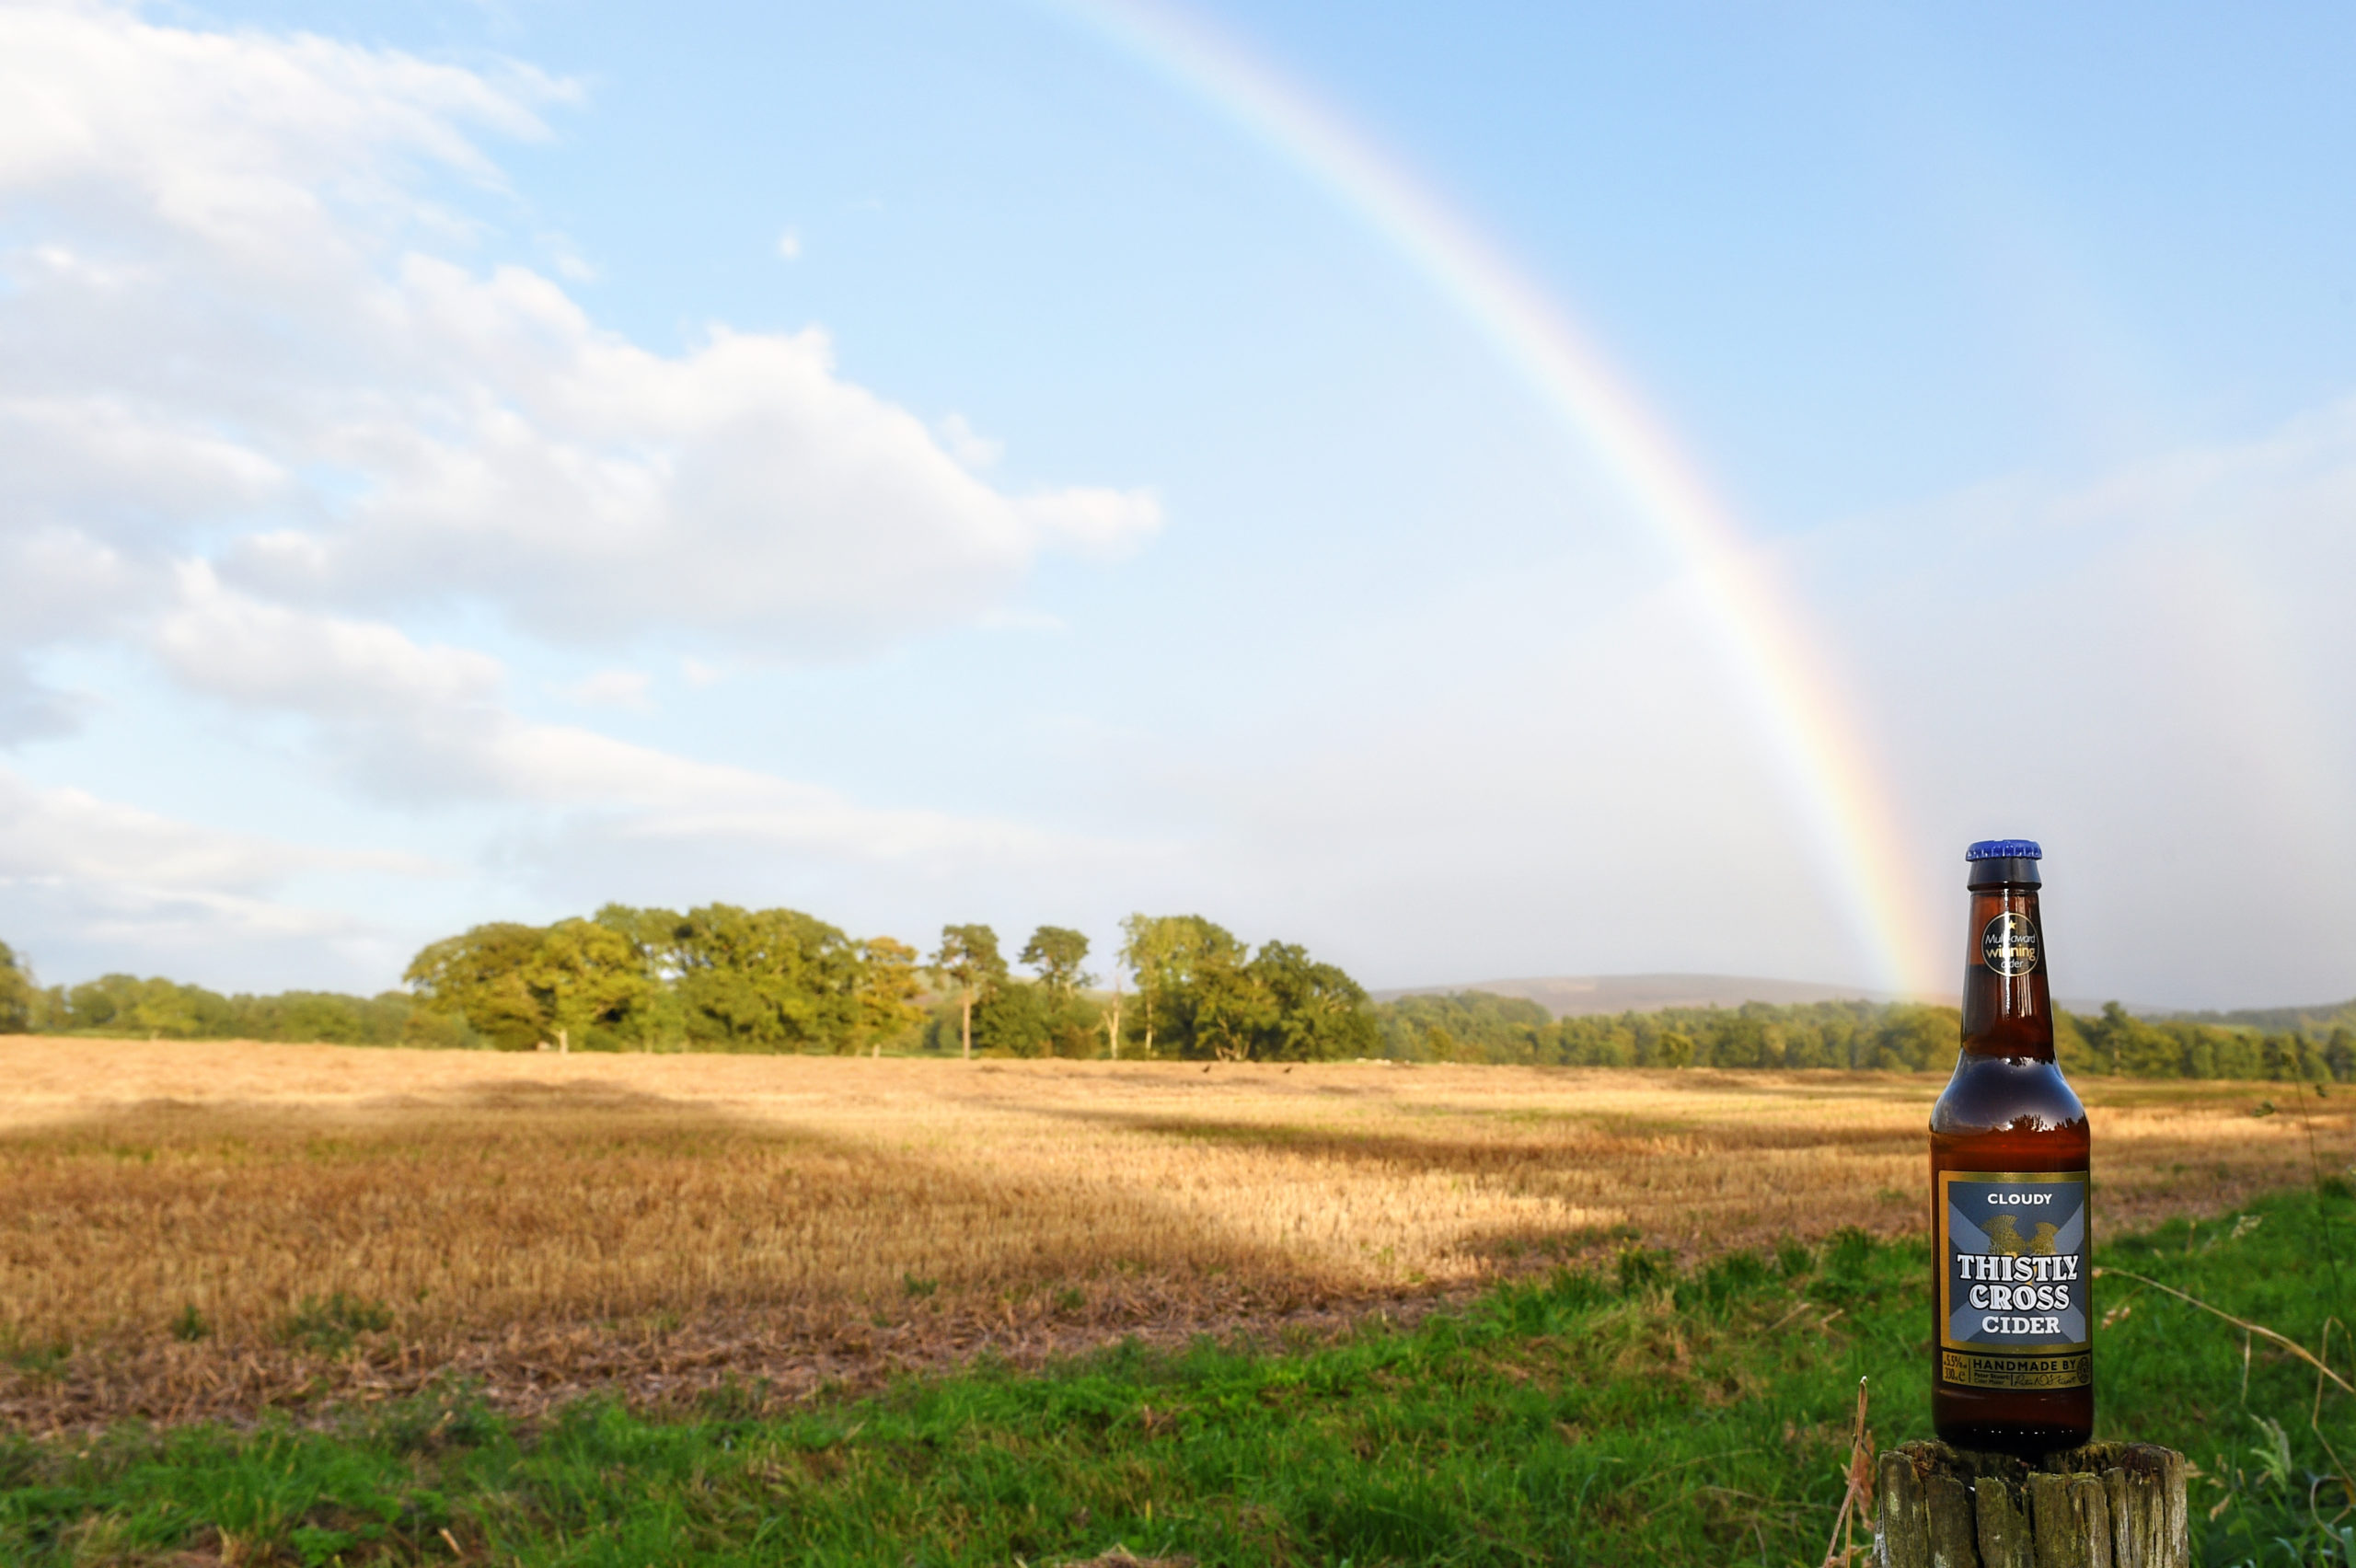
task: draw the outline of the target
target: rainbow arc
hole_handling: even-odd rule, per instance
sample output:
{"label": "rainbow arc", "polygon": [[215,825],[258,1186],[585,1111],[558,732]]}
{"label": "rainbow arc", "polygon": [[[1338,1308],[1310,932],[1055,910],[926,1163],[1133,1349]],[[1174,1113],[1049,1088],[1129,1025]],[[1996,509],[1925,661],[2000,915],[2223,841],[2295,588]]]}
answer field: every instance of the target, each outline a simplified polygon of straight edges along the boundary
{"label": "rainbow arc", "polygon": [[1563,306],[1426,186],[1304,87],[1195,18],[1141,0],[1065,0],[1069,12],[1189,94],[1202,98],[1331,193],[1435,287],[1578,439],[1697,582],[1738,693],[1761,717],[1807,834],[1883,988],[1910,995],[1947,991],[1908,891],[1908,854],[1874,755],[1790,597],[1779,588],[1764,557],[1658,418]]}

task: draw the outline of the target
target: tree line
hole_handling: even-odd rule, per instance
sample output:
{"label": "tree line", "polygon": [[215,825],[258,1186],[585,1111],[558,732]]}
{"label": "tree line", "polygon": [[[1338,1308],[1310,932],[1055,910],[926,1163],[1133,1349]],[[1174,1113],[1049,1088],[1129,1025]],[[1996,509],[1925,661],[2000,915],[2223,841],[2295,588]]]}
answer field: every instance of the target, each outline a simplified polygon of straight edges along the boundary
{"label": "tree line", "polygon": [[427,947],[405,974],[415,1003],[405,1033],[413,1043],[559,1048],[873,1053],[913,1050],[1021,1056],[1155,1056],[1292,1060],[1369,1055],[1378,1036],[1367,994],[1345,973],[1281,940],[1251,947],[1201,916],[1128,917],[1111,992],[1096,989],[1088,936],[1071,928],[1040,925],[1010,961],[990,925],[949,924],[930,954],[890,937],[859,939],[801,911],[710,905],[686,912],[616,905],[546,927],[487,925]]}
{"label": "tree line", "polygon": [[1010,960],[988,924],[948,925],[930,954],[890,937],[858,938],[802,911],[710,905],[686,911],[608,905],[593,915],[542,926],[496,921],[427,945],[404,972],[405,990],[369,998],[318,993],[225,997],[202,987],[115,974],[76,986],[40,988],[5,946],[0,946],[0,1030],[501,1049],[867,1053],[924,1051],[1022,1056],[1167,1056],[1227,1060],[1298,1060],[1374,1055],[1380,1032],[1367,993],[1343,970],[1280,940],[1253,946],[1199,915],[1128,917],[1108,991],[1087,968],[1091,943],[1075,928],[1041,925]]}
{"label": "tree line", "polygon": [[[1554,1019],[1537,1002],[1477,992],[1399,997],[1380,1009],[1384,1055],[1402,1059],[1569,1066],[1946,1070],[1955,1060],[1962,1027],[1958,1009],[1918,1004],[1836,1001],[1793,1005],[1750,1004]],[[2325,1027],[2269,1030],[2189,1019],[2139,1020],[2114,1000],[2094,1016],[2056,1010],[2056,1056],[2072,1076],[2349,1081],[2356,1078],[2356,1028],[2342,1020]]]}
{"label": "tree line", "polygon": [[414,998],[398,990],[369,997],[329,992],[293,991],[272,995],[224,995],[201,986],[117,974],[71,986],[40,987],[6,943],[0,941],[0,1033],[21,1032],[99,1034],[180,1039],[229,1039],[385,1045],[402,1043]]}
{"label": "tree line", "polygon": [[[1251,946],[1201,916],[1133,917],[1123,922],[1108,988],[1089,972],[1090,939],[1072,928],[1041,925],[1010,961],[989,925],[948,925],[930,953],[887,937],[858,939],[799,911],[712,905],[682,913],[610,904],[594,916],[541,926],[494,922],[426,946],[407,969],[407,989],[368,997],[318,992],[227,996],[164,979],[112,974],[73,986],[42,987],[0,942],[0,1031],[477,1048],[872,1053],[1237,1060],[1386,1059],[1598,1066],[1942,1070],[1953,1062],[1961,1024],[1955,1008],[1863,1001],[1697,1008],[1553,1019],[1539,1003],[1479,992],[1413,996],[1376,1005],[1347,974],[1286,941]],[[2190,1018],[2142,1020],[2113,1001],[2094,1016],[2056,1011],[2057,1054],[2071,1075],[2257,1079],[2356,1080],[2356,1006],[2248,1016],[2296,1020],[2291,1028]]]}

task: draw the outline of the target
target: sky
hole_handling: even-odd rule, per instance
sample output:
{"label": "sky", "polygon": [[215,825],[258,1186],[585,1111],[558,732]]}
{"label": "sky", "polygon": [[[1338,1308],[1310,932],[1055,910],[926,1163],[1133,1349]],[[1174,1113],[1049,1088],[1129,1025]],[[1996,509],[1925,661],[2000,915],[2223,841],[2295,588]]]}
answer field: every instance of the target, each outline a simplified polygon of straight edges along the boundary
{"label": "sky", "polygon": [[1966,952],[1962,847],[1986,836],[2041,839],[2055,992],[2175,1008],[2311,1004],[2356,993],[2356,100],[2343,89],[2356,20],[2345,8],[1542,6],[1026,0],[839,6],[424,0],[411,6],[0,4],[0,935],[50,983],[129,970],[237,989],[389,987],[423,943],[476,924],[636,905],[777,904],[929,947],[944,922],[1078,926],[1108,959],[1125,914],[1201,912],[1252,941],[1297,940],[1376,987],[1553,974],[1729,972],[1912,994],[1954,990]]}

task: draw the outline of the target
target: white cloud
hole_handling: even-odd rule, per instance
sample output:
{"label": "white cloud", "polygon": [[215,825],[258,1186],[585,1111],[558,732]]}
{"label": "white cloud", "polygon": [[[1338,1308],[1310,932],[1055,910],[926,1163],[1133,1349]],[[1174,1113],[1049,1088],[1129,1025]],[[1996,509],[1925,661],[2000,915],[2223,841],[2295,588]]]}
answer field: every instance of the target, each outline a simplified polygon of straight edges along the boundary
{"label": "white cloud", "polygon": [[354,789],[404,803],[482,801],[580,813],[576,829],[618,841],[710,840],[855,862],[893,862],[922,858],[943,864],[974,865],[1034,855],[1062,856],[1103,852],[1109,847],[1006,822],[930,811],[864,807],[832,790],[746,768],[699,762],[576,726],[530,721],[504,703],[504,670],[486,654],[443,646],[422,646],[388,624],[356,621],[264,602],[221,583],[206,568],[183,571],[179,605],[161,620],[153,646],[170,672],[189,688],[244,708],[306,714],[316,721],[326,756]]}
{"label": "white cloud", "polygon": [[0,744],[71,731],[85,703],[78,695],[56,691],[33,678],[30,654],[42,647],[72,640],[105,638],[160,599],[168,588],[168,574],[87,535],[62,527],[37,525],[0,532]]}
{"label": "white cloud", "polygon": [[542,236],[541,243],[558,274],[570,282],[588,283],[599,281],[603,274],[601,269],[579,253],[568,238],[560,235]]}
{"label": "white cloud", "polygon": [[[491,240],[442,191],[498,192],[501,174],[478,138],[546,136],[545,112],[581,93],[523,65],[474,71],[315,38],[169,27],[106,5],[34,4],[0,9],[0,217],[19,238],[0,259],[0,553],[98,558],[138,590],[0,628],[0,721],[31,728],[59,707],[30,686],[22,656],[64,628],[82,636],[163,605],[172,565],[202,551],[251,592],[318,606],[486,605],[533,634],[569,644],[621,644],[655,630],[756,653],[837,654],[980,617],[1003,600],[1043,550],[1119,548],[1159,525],[1150,496],[1083,488],[1011,496],[974,477],[975,451],[838,375],[824,333],[741,333],[715,324],[684,352],[654,352],[596,325],[558,282],[526,268],[453,260]],[[560,240],[555,270],[583,274]]]}
{"label": "white cloud", "polygon": [[1004,455],[1003,443],[980,435],[962,414],[953,412],[940,422],[940,434],[956,459],[970,468],[982,469],[994,466]]}
{"label": "white cloud", "polygon": [[354,220],[397,228],[444,216],[418,201],[408,177],[418,165],[439,167],[491,185],[499,175],[468,135],[477,127],[524,138],[546,134],[539,109],[578,91],[524,65],[483,73],[307,36],[217,32],[155,26],[126,7],[36,0],[0,10],[0,192],[34,195],[74,226],[110,237],[170,234],[253,276],[295,279],[353,259],[375,237]]}
{"label": "white cloud", "polygon": [[780,234],[776,246],[777,252],[780,259],[790,262],[799,259],[803,252],[802,241],[796,230],[788,228]]}
{"label": "white cloud", "polygon": [[0,447],[10,453],[7,512],[17,517],[54,522],[68,518],[92,534],[139,538],[151,531],[156,514],[168,511],[188,524],[248,513],[281,493],[288,478],[279,463],[246,445],[193,425],[162,421],[124,396],[86,393],[64,396],[19,396],[0,399]]}
{"label": "white cloud", "polygon": [[128,961],[156,967],[194,954],[237,963],[266,954],[316,972],[323,951],[376,945],[370,922],[345,912],[286,901],[281,891],[294,878],[322,873],[352,872],[414,878],[446,875],[445,869],[410,855],[316,847],[212,828],[105,800],[79,789],[40,787],[0,768],[0,909],[17,942],[52,972],[60,961],[76,968],[121,967]]}
{"label": "white cloud", "polygon": [[579,681],[552,687],[556,695],[579,707],[607,708],[642,713],[653,711],[650,676],[642,672],[622,669],[598,670]]}
{"label": "white cloud", "polygon": [[1159,502],[1150,493],[1075,489],[1034,495],[1022,502],[1022,514],[1044,536],[1101,559],[1126,553],[1158,530],[1162,517]]}
{"label": "white cloud", "polygon": [[370,476],[371,487],[334,525],[256,536],[229,559],[243,582],[290,596],[379,606],[460,596],[499,605],[523,626],[553,641],[594,644],[681,626],[736,645],[802,653],[856,648],[980,614],[1010,591],[1042,548],[1116,551],[1160,524],[1150,496],[1079,488],[1014,500],[975,478],[914,416],[837,377],[824,334],[746,335],[718,328],[683,357],[656,356],[595,328],[553,283],[517,268],[479,278],[445,263],[411,256],[391,301],[402,340],[438,365],[467,367],[469,383],[385,419],[364,415],[332,433],[332,445]]}
{"label": "white cloud", "polygon": [[[824,332],[742,333],[715,323],[679,352],[646,349],[595,323],[566,288],[595,275],[562,235],[524,236],[555,276],[492,259],[504,241],[465,210],[509,211],[485,137],[539,139],[578,89],[521,65],[471,70],[306,36],[171,27],[119,6],[38,3],[0,7],[0,744],[68,729],[92,704],[36,678],[61,649],[140,649],[179,685],[273,724],[295,715],[327,775],[363,799],[486,821],[508,870],[543,850],[568,872],[604,864],[921,866],[925,872],[1099,855],[1105,847],[994,820],[863,805],[820,787],[692,760],[517,712],[498,659],[401,631],[395,618],[423,609],[483,610],[550,642],[622,646],[648,634],[679,649],[685,683],[709,686],[748,657],[848,652],[991,614],[1045,550],[1100,552],[1159,525],[1149,496],[1081,489],[1015,496],[975,476],[984,449],[841,377]],[[417,867],[220,832],[0,777],[0,915],[55,967],[200,962],[216,974],[337,968],[365,984],[398,946],[366,919],[290,902],[288,886]],[[646,707],[653,683],[630,669],[603,669],[563,694],[587,706]]]}
{"label": "white cloud", "polygon": [[103,800],[75,788],[40,788],[0,768],[0,879],[38,881],[54,879],[205,895],[259,893],[306,870],[359,870],[428,875],[431,866],[411,857],[373,852],[312,848],[252,836],[219,831]]}
{"label": "white cloud", "polygon": [[245,705],[293,710],[325,719],[488,711],[504,679],[500,663],[487,655],[445,646],[421,647],[392,626],[334,618],[271,604],[224,588],[210,568],[196,563],[180,569],[179,604],[156,624],[154,647],[175,674],[191,686]]}

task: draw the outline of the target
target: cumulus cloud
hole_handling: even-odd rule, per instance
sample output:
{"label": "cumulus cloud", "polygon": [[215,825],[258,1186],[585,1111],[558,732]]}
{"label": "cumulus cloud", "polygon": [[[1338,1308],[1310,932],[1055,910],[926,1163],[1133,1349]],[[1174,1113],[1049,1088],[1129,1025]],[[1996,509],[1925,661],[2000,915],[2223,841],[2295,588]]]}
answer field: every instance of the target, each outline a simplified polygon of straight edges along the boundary
{"label": "cumulus cloud", "polygon": [[[324,774],[362,800],[528,825],[577,863],[605,848],[733,862],[747,849],[835,865],[983,865],[1088,848],[1011,824],[861,804],[822,788],[683,757],[519,711],[500,659],[401,629],[420,616],[466,627],[483,612],[525,637],[572,647],[662,648],[692,687],[769,658],[843,656],[992,614],[1045,552],[1117,553],[1160,525],[1146,492],[1081,487],[1014,491],[977,476],[997,447],[845,379],[825,332],[745,333],[715,322],[682,347],[648,348],[596,322],[570,290],[596,275],[564,236],[532,231],[505,191],[493,144],[550,136],[550,116],[586,102],[578,86],[519,64],[467,69],[308,35],[168,25],[130,6],[34,0],[0,6],[0,745],[69,730],[96,702],[42,681],[61,651],[135,649],[182,689],[304,735]],[[100,967],[112,951],[198,952],[252,972],[241,954],[383,947],[364,921],[285,901],[290,880],[399,870],[393,863],[218,832],[0,776],[0,916]],[[588,709],[648,709],[648,677],[610,666],[556,694]]]}
{"label": "cumulus cloud", "polygon": [[1011,497],[979,479],[915,416],[838,377],[825,334],[757,335],[716,329],[683,356],[656,355],[597,329],[554,283],[518,268],[480,278],[445,263],[410,257],[395,300],[400,339],[436,365],[468,367],[468,381],[430,405],[353,421],[333,432],[333,445],[370,474],[373,487],[328,525],[256,535],[229,559],[240,580],[283,595],[384,606],[459,595],[498,605],[531,631],[555,642],[598,643],[660,628],[689,627],[729,643],[801,653],[855,648],[980,614],[1010,590],[1043,548],[1114,552],[1159,525],[1150,496],[1086,488]]}
{"label": "cumulus cloud", "polygon": [[586,727],[531,721],[507,705],[505,670],[489,655],[447,646],[420,644],[395,627],[268,603],[225,584],[205,567],[182,571],[179,602],[159,623],[153,648],[186,687],[242,708],[307,715],[315,722],[324,755],[354,789],[402,804],[489,802],[574,812],[577,830],[620,841],[723,841],[858,862],[898,862],[918,858],[964,865],[1091,851],[1088,843],[1013,824],[930,811],[865,807],[832,790],[752,769],[706,763],[610,737]]}
{"label": "cumulus cloud", "polygon": [[498,171],[470,137],[480,129],[525,138],[547,134],[540,110],[578,91],[525,65],[488,74],[318,38],[177,29],[147,23],[133,9],[69,0],[30,0],[0,10],[0,191],[38,194],[47,207],[98,233],[170,232],[263,275],[303,274],[355,259],[369,238],[352,225],[356,215],[395,226],[426,216],[406,178],[417,164],[438,166],[493,184]]}
{"label": "cumulus cloud", "polygon": [[261,892],[303,870],[361,870],[415,875],[433,873],[431,864],[410,856],[309,847],[252,836],[225,832],[106,801],[75,788],[40,788],[0,768],[0,880],[23,881],[66,880],[184,895],[208,896]]}
{"label": "cumulus cloud", "polygon": [[0,718],[40,709],[20,657],[63,627],[81,635],[165,605],[174,566],[202,556],[251,592],[316,607],[486,606],[533,635],[574,645],[624,643],[652,631],[753,655],[835,655],[979,617],[1006,596],[1043,550],[1118,551],[1159,526],[1159,506],[1144,492],[1080,487],[1014,495],[975,477],[973,444],[841,377],[825,333],[742,333],[715,323],[680,352],[648,350],[595,323],[556,278],[471,259],[497,239],[465,207],[500,202],[501,176],[483,139],[545,137],[550,110],[582,99],[577,87],[521,65],[475,71],[308,36],[168,27],[104,4],[37,3],[0,8],[0,565],[108,559],[114,594],[80,566],[49,611],[0,630]]}
{"label": "cumulus cloud", "polygon": [[69,528],[36,525],[10,531],[0,527],[0,745],[71,731],[84,702],[77,694],[57,690],[34,678],[32,653],[59,642],[105,637],[118,630],[168,590],[168,575],[153,562],[134,559],[103,541]]}
{"label": "cumulus cloud", "polygon": [[368,921],[343,911],[287,900],[284,887],[294,878],[320,873],[357,872],[409,878],[442,876],[445,868],[410,855],[324,848],[215,829],[106,800],[79,789],[39,786],[0,768],[0,908],[19,945],[44,964],[84,968],[164,964],[193,955],[229,959],[231,965],[289,961],[316,974],[322,955],[341,949],[374,950],[381,940]]}

